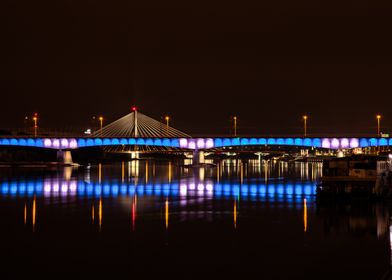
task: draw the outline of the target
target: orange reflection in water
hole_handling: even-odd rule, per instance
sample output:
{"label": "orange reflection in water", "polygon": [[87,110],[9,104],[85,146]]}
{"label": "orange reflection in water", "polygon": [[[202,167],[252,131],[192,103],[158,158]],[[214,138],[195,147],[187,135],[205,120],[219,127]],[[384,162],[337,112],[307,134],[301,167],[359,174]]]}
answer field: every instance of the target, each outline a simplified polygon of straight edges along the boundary
{"label": "orange reflection in water", "polygon": [[36,199],[35,195],[33,200],[32,215],[32,222],[33,232],[35,231],[36,221]]}
{"label": "orange reflection in water", "polygon": [[168,199],[166,199],[165,206],[165,222],[166,230],[168,229],[169,225],[169,204]]}
{"label": "orange reflection in water", "polygon": [[100,213],[98,213],[99,217],[99,228],[101,231],[102,223],[102,198],[100,198],[99,203],[99,208],[98,212]]}
{"label": "orange reflection in water", "polygon": [[94,205],[92,205],[92,222],[94,225],[95,216],[95,212]]}
{"label": "orange reflection in water", "polygon": [[303,214],[304,226],[304,232],[307,232],[307,221],[308,223],[307,218],[308,220],[307,215],[307,202],[305,197],[304,202],[304,210]]}
{"label": "orange reflection in water", "polygon": [[234,210],[233,214],[234,220],[234,227],[236,230],[237,226],[237,202],[238,201],[234,200]]}

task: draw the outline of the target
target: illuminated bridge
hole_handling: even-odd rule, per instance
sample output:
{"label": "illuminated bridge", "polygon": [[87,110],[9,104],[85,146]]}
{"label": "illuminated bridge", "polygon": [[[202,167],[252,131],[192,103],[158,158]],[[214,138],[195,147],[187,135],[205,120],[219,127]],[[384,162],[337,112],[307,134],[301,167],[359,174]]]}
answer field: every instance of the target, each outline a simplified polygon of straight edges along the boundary
{"label": "illuminated bridge", "polygon": [[331,138],[327,137],[305,138],[285,137],[271,138],[249,137],[237,137],[227,138],[216,137],[194,138],[187,134],[151,118],[139,112],[135,109],[133,112],[108,125],[97,131],[89,137],[62,138],[58,137],[42,138],[20,138],[14,137],[0,138],[0,146],[34,147],[61,150],[71,150],[92,147],[136,146],[173,148],[184,150],[206,150],[230,147],[253,146],[283,146],[308,147],[331,149],[343,149],[362,148],[384,146],[392,146],[392,138]]}
{"label": "illuminated bridge", "polygon": [[0,138],[0,146],[34,147],[61,150],[70,150],[90,147],[113,146],[121,146],[125,145],[136,146],[149,146],[175,148],[190,150],[205,150],[218,148],[242,146],[286,146],[309,147],[331,149],[343,149],[362,148],[382,146],[392,146],[392,138],[294,138],[290,137],[280,138],[258,138],[254,137],[246,138],[242,137],[230,138],[216,138],[212,137],[204,138],[169,138],[165,137],[153,138],[146,138],[142,137],[134,138],[104,137],[96,137],[86,138]]}

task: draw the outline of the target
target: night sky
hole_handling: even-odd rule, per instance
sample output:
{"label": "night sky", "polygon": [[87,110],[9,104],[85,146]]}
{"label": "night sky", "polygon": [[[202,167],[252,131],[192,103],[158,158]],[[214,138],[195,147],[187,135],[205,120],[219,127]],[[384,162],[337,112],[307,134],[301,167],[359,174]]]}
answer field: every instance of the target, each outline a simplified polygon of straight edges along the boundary
{"label": "night sky", "polygon": [[223,134],[229,132],[231,116],[239,115],[239,134],[300,134],[302,130],[301,115],[309,114],[309,132],[316,134],[353,134],[376,133],[376,113],[383,115],[382,132],[392,132],[392,38],[392,6],[388,2],[356,0],[350,1],[288,0],[266,1],[176,1],[112,1],[58,0],[54,1],[8,0],[0,3],[0,93],[1,97],[0,128],[22,127],[24,117],[36,111],[40,114],[40,126],[49,127],[86,128],[92,117],[103,114],[106,123],[129,113],[131,104],[137,104],[143,113],[158,119],[168,113],[172,118],[171,125],[193,135]]}

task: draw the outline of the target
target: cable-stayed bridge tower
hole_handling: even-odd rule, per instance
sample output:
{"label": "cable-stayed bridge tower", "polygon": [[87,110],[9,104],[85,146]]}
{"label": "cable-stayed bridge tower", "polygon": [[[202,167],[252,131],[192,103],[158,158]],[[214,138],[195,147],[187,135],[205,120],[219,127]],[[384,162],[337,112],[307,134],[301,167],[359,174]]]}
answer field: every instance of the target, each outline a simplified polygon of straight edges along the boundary
{"label": "cable-stayed bridge tower", "polygon": [[92,134],[93,137],[100,137],[104,138],[108,137],[127,138],[164,138],[162,137],[171,138],[190,138],[191,136],[185,133],[174,128],[170,127],[163,123],[145,115],[137,111],[137,109],[133,107],[133,111],[129,114],[107,125],[101,129],[97,131]]}

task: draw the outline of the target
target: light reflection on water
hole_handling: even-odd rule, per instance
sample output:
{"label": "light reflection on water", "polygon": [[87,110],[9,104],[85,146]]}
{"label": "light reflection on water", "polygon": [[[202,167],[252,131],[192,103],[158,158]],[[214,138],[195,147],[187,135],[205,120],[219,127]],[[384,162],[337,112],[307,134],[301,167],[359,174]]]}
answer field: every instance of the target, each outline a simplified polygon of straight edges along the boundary
{"label": "light reflection on water", "polygon": [[[341,258],[351,251],[358,255],[371,255],[382,269],[370,273],[381,276],[388,267],[390,251],[389,208],[383,205],[340,206],[317,203],[315,195],[317,182],[322,173],[322,165],[318,163],[291,163],[275,161],[241,160],[227,160],[218,163],[216,167],[196,168],[186,168],[177,162],[139,161],[123,162],[116,164],[101,164],[83,167],[78,170],[66,168],[61,172],[45,172],[23,171],[2,175],[0,182],[0,198],[11,210],[0,210],[3,219],[11,219],[10,232],[21,232],[26,228],[32,235],[41,236],[41,241],[50,238],[54,231],[65,240],[69,239],[70,233],[83,236],[86,240],[96,240],[95,233],[101,237],[88,250],[104,244],[102,240],[118,241],[122,245],[143,255],[146,250],[158,250],[158,255],[163,253],[158,244],[168,246],[176,252],[185,245],[196,243],[192,250],[180,253],[197,262],[193,254],[200,248],[220,248],[212,255],[223,260],[233,250],[242,255],[244,260],[235,260],[239,270],[261,257],[265,263],[275,260],[292,269],[275,278],[277,270],[265,267],[265,272],[270,278],[289,279],[293,273],[302,279],[310,279],[301,274],[302,265],[293,266],[292,262],[309,263],[308,269],[322,262],[325,254],[331,254],[332,262],[339,273],[344,274],[346,269]],[[363,242],[387,249],[387,255],[377,255],[379,251],[368,249],[364,253],[357,248]],[[352,239],[347,243],[341,243],[341,239],[366,232],[376,239]],[[81,246],[77,238],[71,240],[70,251],[64,250],[71,254]],[[110,255],[120,253],[109,246],[105,250],[109,252],[105,260],[111,264]],[[365,271],[359,271],[356,275],[358,279],[379,279],[367,278]],[[258,249],[258,258],[250,259],[253,246]],[[206,251],[194,254],[201,258],[207,258]],[[144,267],[138,260],[128,256],[133,261]],[[221,262],[231,264],[233,260],[229,259]],[[222,240],[230,241],[220,247]],[[62,234],[67,224],[67,234]],[[41,246],[51,246],[42,241]],[[356,274],[349,270],[346,275]],[[23,230],[19,228],[18,224],[23,224]],[[202,232],[208,232],[207,238]],[[332,276],[326,272],[326,278]],[[142,244],[139,249],[135,244]],[[365,268],[367,263],[360,263]],[[329,244],[325,250],[324,243]],[[288,235],[291,241],[286,241]],[[48,258],[41,254],[41,258]]]}

